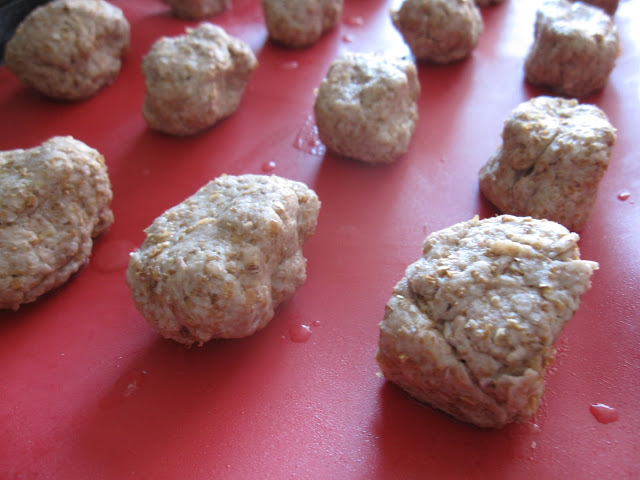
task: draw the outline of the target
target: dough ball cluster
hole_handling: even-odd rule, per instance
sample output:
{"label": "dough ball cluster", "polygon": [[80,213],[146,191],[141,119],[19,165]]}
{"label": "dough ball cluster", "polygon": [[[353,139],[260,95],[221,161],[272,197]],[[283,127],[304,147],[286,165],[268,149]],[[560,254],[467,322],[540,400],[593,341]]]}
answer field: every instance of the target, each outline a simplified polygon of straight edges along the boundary
{"label": "dough ball cluster", "polygon": [[209,183],[183,202],[162,214],[146,230],[147,237],[140,249],[132,254],[127,273],[127,281],[136,306],[153,327],[163,336],[185,344],[201,344],[213,338],[238,338],[250,335],[269,324],[277,306],[291,298],[296,290],[306,280],[306,260],[302,254],[302,244],[315,230],[320,204],[315,193],[304,184],[275,176],[253,175],[230,176],[225,175]]}
{"label": "dough ball cluster", "polygon": [[6,46],[5,61],[8,68],[26,84],[48,97],[63,100],[81,100],[89,97],[114,81],[120,71],[123,56],[129,45],[130,27],[121,10],[104,0],[56,0],[35,9],[24,19]]}
{"label": "dough ball cluster", "polygon": [[319,137],[329,150],[342,155],[371,163],[390,163],[406,152],[418,119],[417,101],[420,91],[416,68],[412,61],[378,54],[345,53],[332,63],[326,76],[319,86],[314,106],[314,111]]}
{"label": "dough ball cluster", "polygon": [[392,13],[392,22],[402,35],[417,60],[445,64],[460,60],[468,56],[476,46],[483,29],[483,23],[480,11],[473,0],[404,0],[400,8]]}
{"label": "dough ball cluster", "polygon": [[193,135],[209,128],[230,115],[237,109],[252,71],[257,67],[257,61],[249,46],[241,40],[229,35],[220,27],[204,22],[194,29],[188,28],[186,34],[175,37],[163,37],[155,42],[143,60],[142,67],[146,83],[146,93],[142,114],[151,128],[171,135],[182,136]]}
{"label": "dough ball cluster", "polygon": [[594,262],[580,260],[578,245],[579,236],[554,222],[506,215],[483,220],[473,219],[431,234],[425,239],[422,257],[407,268],[405,276],[395,287],[381,323],[377,360],[384,376],[418,399],[460,420],[482,427],[499,428],[511,422],[526,421],[535,413],[544,388],[544,373],[554,356],[554,345],[563,327],[579,306],[581,296],[590,286],[590,277],[598,265]]}
{"label": "dough ball cluster", "polygon": [[518,215],[526,215],[557,221],[573,231],[580,231],[588,221],[595,202],[600,181],[608,167],[617,133],[604,113],[596,106],[579,103],[575,100],[542,96],[523,103],[513,110],[505,123],[502,135],[504,141],[495,154],[482,168],[479,175],[481,192],[503,212]]}
{"label": "dough ball cluster", "polygon": [[549,88],[558,94],[573,97],[583,97],[601,90],[606,84],[620,51],[618,32],[610,16],[600,9],[580,2],[572,3],[565,0],[546,0],[537,11],[534,32],[534,41],[530,48],[525,61],[525,77],[530,83]]}
{"label": "dough ball cluster", "polygon": [[86,263],[91,253],[94,238],[107,229],[114,222],[111,208],[112,192],[104,158],[94,149],[71,137],[53,137],[37,147],[0,152],[0,308],[18,309],[20,305],[34,301],[43,294],[63,284]]}

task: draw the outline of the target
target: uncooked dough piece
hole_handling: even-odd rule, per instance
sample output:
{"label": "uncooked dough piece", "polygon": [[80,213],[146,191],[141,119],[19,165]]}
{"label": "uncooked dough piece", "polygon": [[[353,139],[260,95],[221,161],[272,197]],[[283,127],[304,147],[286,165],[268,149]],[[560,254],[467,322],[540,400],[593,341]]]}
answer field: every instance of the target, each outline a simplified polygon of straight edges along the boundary
{"label": "uncooked dough piece", "polygon": [[333,62],[325,78],[320,84],[314,106],[315,117],[319,138],[333,152],[369,163],[390,163],[406,152],[418,119],[417,101],[420,91],[416,68],[412,61],[379,54],[345,53]]}
{"label": "uncooked dough piece", "polygon": [[481,427],[500,428],[511,422],[527,421],[536,411],[544,388],[544,370],[553,361],[555,343],[563,327],[579,306],[581,295],[589,289],[591,276],[598,263],[580,260],[577,236],[555,222],[506,215],[483,220],[476,218],[431,234],[425,240],[422,258],[408,267],[405,276],[395,287],[381,323],[377,360],[384,376],[418,399],[458,419]]}
{"label": "uncooked dough piece", "polygon": [[476,46],[483,29],[483,23],[480,11],[473,0],[404,0],[399,10],[392,12],[392,22],[402,35],[417,60],[444,64],[460,60],[468,56]]}
{"label": "uncooked dough piece", "polygon": [[610,16],[599,8],[579,2],[571,3],[565,0],[546,0],[537,10],[534,33],[534,41],[527,55],[524,68],[527,81],[533,84],[549,88],[558,94],[571,97],[583,97],[601,90],[605,85],[619,55],[620,47],[617,29]]}
{"label": "uncooked dough piece", "polygon": [[221,13],[231,8],[232,0],[162,0],[171,7],[173,15],[179,18],[190,20],[201,20]]}
{"label": "uncooked dough piece", "polygon": [[304,184],[275,176],[253,175],[230,176],[224,175],[209,183],[183,202],[161,214],[146,231],[147,237],[140,249],[132,254],[127,273],[127,281],[136,306],[151,325],[163,336],[188,345],[201,344],[213,338],[236,338],[248,336],[268,325],[278,305],[290,299],[306,278],[306,260],[302,254],[302,244],[315,230],[320,204],[315,193]]}
{"label": "uncooked dough piece", "polygon": [[609,122],[605,114],[596,106],[579,103],[575,100],[541,96],[520,104],[510,115],[505,123],[502,135],[503,143],[479,172],[480,189],[486,197],[503,212],[518,215],[526,215],[557,221],[573,231],[582,231],[590,216],[597,196],[599,184],[609,164],[617,132]]}
{"label": "uncooked dough piece", "polygon": [[249,46],[240,39],[230,36],[220,27],[204,22],[194,29],[188,28],[186,34],[175,37],[163,37],[155,42],[148,54],[144,57],[142,65],[147,90],[143,107],[144,117],[151,128],[171,135],[184,136],[193,135],[211,127],[234,112],[238,107],[252,71],[257,67],[257,61]]}
{"label": "uncooked dough piece", "polygon": [[122,58],[129,45],[130,27],[121,10],[115,6],[103,0],[57,0],[34,9],[24,20],[6,46],[5,61],[8,68],[26,84],[48,97],[64,100],[80,100],[91,96],[114,81],[121,69]]}
{"label": "uncooked dough piece", "polygon": [[318,41],[322,35],[334,28],[338,21],[343,8],[343,0],[261,0],[262,7],[269,36],[274,41],[288,47],[295,48],[306,47]]}
{"label": "uncooked dough piece", "polygon": [[63,284],[86,263],[91,253],[93,243],[92,238],[98,236],[113,223],[113,215],[110,208],[112,193],[104,158],[94,149],[71,137],[53,137],[37,147],[0,152],[0,308],[17,310],[22,304],[32,302],[45,293]]}

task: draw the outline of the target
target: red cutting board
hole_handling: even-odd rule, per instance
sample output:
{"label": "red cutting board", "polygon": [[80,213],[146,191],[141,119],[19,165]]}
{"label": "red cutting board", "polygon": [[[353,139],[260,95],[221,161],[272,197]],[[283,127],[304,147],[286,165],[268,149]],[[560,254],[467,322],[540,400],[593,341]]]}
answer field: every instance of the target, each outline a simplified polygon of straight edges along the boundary
{"label": "red cutting board", "polygon": [[[28,148],[54,135],[73,135],[105,155],[113,185],[115,224],[95,244],[91,261],[65,286],[18,311],[0,312],[0,479],[372,479],[377,478],[640,479],[640,220],[640,34],[640,1],[623,0],[615,18],[622,40],[622,52],[605,91],[584,100],[601,106],[618,130],[618,140],[591,220],[581,236],[582,257],[601,263],[578,312],[563,332],[539,412],[532,421],[490,432],[462,424],[419,404],[380,377],[375,358],[380,320],[392,289],[408,264],[420,257],[422,240],[431,232],[478,215],[485,217],[496,213],[478,191],[477,172],[499,144],[503,121],[516,105],[542,92],[523,83],[523,58],[533,36],[533,19],[538,2],[510,0],[482,10],[486,28],[471,58],[449,66],[420,65],[420,120],[408,154],[390,166],[371,166],[325,154],[315,135],[312,111],[314,92],[334,57],[342,51],[392,50],[404,55],[409,52],[388,18],[391,2],[380,0],[347,0],[339,27],[306,50],[287,50],[268,43],[258,0],[234,0],[233,9],[211,20],[249,43],[259,61],[237,113],[209,131],[192,138],[174,138],[149,131],[140,112],[144,93],[141,58],[160,35],[177,35],[193,23],[172,18],[160,0],[116,1],[132,25],[132,42],[120,75],[113,85],[83,103],[50,102],[22,85],[8,70],[0,66],[0,149]],[[124,279],[129,252],[141,244],[150,221],[220,174],[272,173],[311,185],[323,202],[316,235],[305,245],[309,279],[264,330],[247,339],[215,341],[191,350],[157,336],[135,309]],[[596,403],[614,407],[619,417],[614,423],[600,423],[589,408]]]}

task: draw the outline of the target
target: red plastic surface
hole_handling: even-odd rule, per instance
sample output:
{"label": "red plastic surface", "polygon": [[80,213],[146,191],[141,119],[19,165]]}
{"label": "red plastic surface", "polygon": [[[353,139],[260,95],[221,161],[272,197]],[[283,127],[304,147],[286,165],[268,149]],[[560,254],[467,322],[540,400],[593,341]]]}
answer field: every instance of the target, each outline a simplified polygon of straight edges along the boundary
{"label": "red plastic surface", "polygon": [[[117,82],[80,104],[52,102],[25,87],[5,68],[0,66],[0,149],[28,148],[54,135],[72,135],[105,154],[113,184],[115,224],[96,241],[91,262],[64,287],[17,312],[0,312],[0,478],[9,479],[400,478],[536,478],[640,478],[640,262],[639,237],[640,161],[636,143],[640,137],[640,2],[623,0],[615,18],[621,33],[622,53],[604,91],[585,100],[601,106],[618,130],[618,139],[591,221],[581,236],[582,257],[601,264],[576,316],[563,331],[539,412],[532,421],[497,431],[479,430],[420,405],[380,377],[374,357],[384,306],[406,266],[418,258],[426,234],[479,214],[482,218],[496,213],[478,192],[477,172],[499,143],[503,120],[517,104],[543,92],[523,83],[523,57],[531,41],[536,2],[510,0],[482,11],[486,27],[477,49],[468,60],[449,66],[420,65],[420,120],[408,154],[391,166],[370,166],[324,154],[313,131],[313,92],[338,52],[390,49],[404,55],[408,50],[390,23],[387,0],[347,0],[341,25],[310,49],[287,50],[268,43],[258,0],[235,0],[232,10],[212,20],[249,43],[260,61],[237,112],[223,123],[194,138],[172,138],[148,130],[140,112],[145,87],[140,68],[141,57],[159,36],[180,34],[191,23],[172,18],[163,2],[153,0],[117,1],[132,25],[132,44]],[[310,184],[323,202],[316,235],[305,245],[309,279],[264,330],[247,339],[212,342],[190,350],[156,335],[133,306],[124,277],[129,252],[143,242],[143,230],[156,217],[220,174],[272,173]],[[616,409],[614,416],[598,403]]]}

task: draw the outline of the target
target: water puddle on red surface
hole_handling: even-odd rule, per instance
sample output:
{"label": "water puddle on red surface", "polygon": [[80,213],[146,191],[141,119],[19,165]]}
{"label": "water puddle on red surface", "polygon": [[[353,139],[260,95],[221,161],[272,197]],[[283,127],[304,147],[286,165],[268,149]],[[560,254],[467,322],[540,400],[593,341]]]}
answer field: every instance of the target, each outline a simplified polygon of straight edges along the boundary
{"label": "water puddle on red surface", "polygon": [[309,115],[295,138],[293,145],[297,149],[314,155],[323,156],[326,150],[326,148],[319,138],[318,131],[313,115]]}
{"label": "water puddle on red surface", "polygon": [[617,197],[620,201],[624,201],[628,200],[631,194],[627,191],[623,191],[618,194]]}
{"label": "water puddle on red surface", "polygon": [[130,253],[136,249],[136,244],[127,240],[117,240],[113,241],[109,241],[99,244],[91,258],[90,263],[95,269],[101,272],[107,273],[119,271],[126,269],[128,265],[130,257]]}
{"label": "water puddle on red surface", "polygon": [[289,335],[292,341],[298,343],[303,343],[309,340],[311,336],[312,332],[309,326],[302,324],[300,325],[291,325],[289,328]]}
{"label": "water puddle on red surface", "polygon": [[275,169],[277,164],[273,161],[267,161],[269,162],[264,162],[261,167],[262,172],[267,173],[272,173]]}
{"label": "water puddle on red surface", "polygon": [[592,404],[590,407],[590,411],[597,421],[601,423],[606,424],[614,422],[619,419],[619,414],[616,409],[606,405],[602,404]]}

